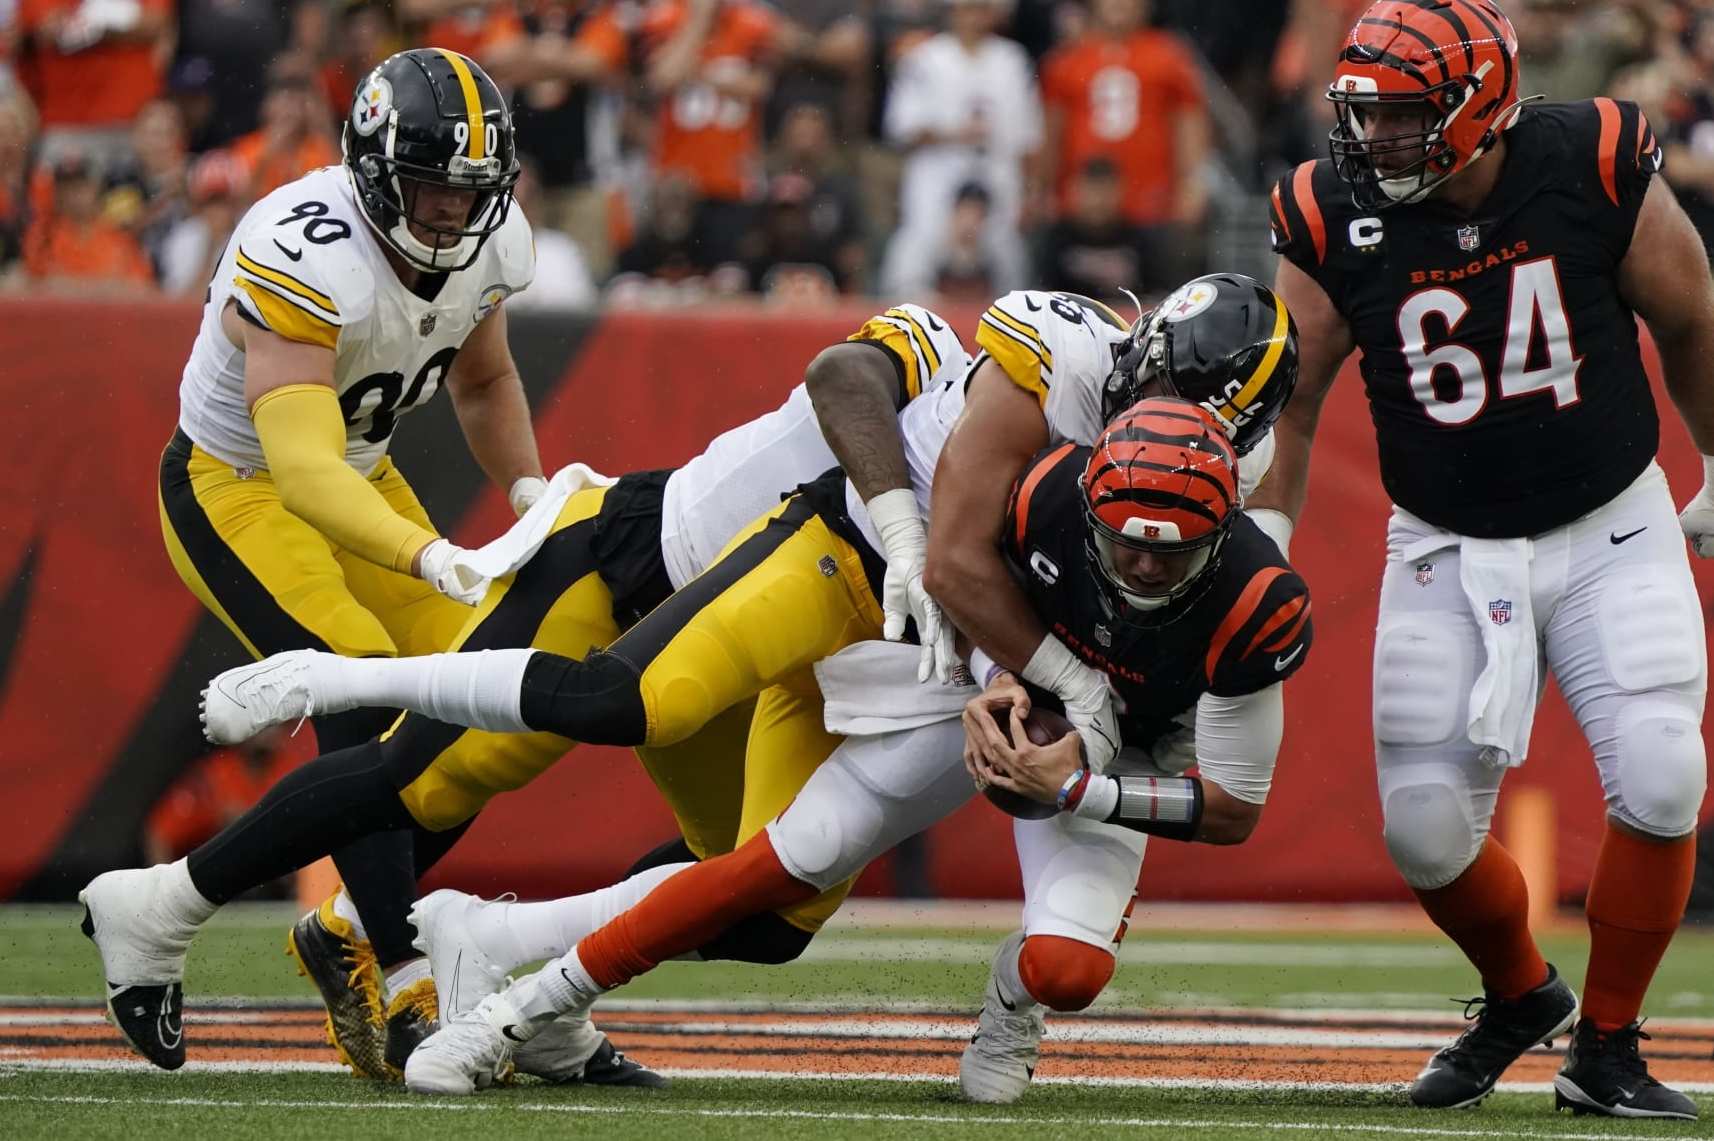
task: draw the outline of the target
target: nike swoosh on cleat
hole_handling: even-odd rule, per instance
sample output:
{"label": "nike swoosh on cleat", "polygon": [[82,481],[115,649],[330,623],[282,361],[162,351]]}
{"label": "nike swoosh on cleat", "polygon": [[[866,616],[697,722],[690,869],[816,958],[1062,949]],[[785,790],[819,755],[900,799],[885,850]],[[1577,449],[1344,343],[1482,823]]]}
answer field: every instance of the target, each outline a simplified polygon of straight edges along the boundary
{"label": "nike swoosh on cleat", "polygon": [[514,1042],[522,1044],[528,1041],[514,1034],[515,1024],[509,1024],[501,1027],[501,1032],[504,1037]]}
{"label": "nike swoosh on cleat", "polygon": [[1618,545],[1623,543],[1646,530],[1648,529],[1646,525],[1623,535],[1611,532],[1609,537],[1611,544]]}
{"label": "nike swoosh on cleat", "polygon": [[182,1040],[182,1016],[176,1026],[172,1021],[170,996],[170,989],[163,994],[160,1011],[157,1017],[157,1034],[163,1046],[167,1049],[176,1049]]}
{"label": "nike swoosh on cleat", "polygon": [[1009,1012],[1016,1012],[1016,1005],[1010,1001],[996,988],[996,996],[999,1000],[1002,1006]]}
{"label": "nike swoosh on cleat", "polygon": [[448,1011],[459,1012],[458,1000],[460,972],[462,961],[462,947],[456,956],[453,974],[451,992],[446,1007]]}

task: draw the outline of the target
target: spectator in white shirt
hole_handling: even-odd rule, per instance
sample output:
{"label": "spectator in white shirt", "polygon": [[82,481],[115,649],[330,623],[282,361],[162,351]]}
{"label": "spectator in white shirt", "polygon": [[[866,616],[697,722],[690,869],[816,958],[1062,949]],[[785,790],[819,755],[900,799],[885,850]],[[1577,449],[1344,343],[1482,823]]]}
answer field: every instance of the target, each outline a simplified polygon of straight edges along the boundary
{"label": "spectator in white shirt", "polygon": [[948,6],[947,29],[906,52],[897,65],[885,113],[886,138],[907,151],[900,185],[900,223],[888,246],[880,273],[883,293],[910,297],[933,289],[936,262],[960,187],[973,182],[985,186],[991,201],[987,229],[998,291],[1022,287],[1028,276],[1027,254],[1020,233],[1027,166],[1035,164],[1042,137],[1042,114],[1036,79],[1023,47],[994,33],[1007,8],[1004,0],[955,0]]}

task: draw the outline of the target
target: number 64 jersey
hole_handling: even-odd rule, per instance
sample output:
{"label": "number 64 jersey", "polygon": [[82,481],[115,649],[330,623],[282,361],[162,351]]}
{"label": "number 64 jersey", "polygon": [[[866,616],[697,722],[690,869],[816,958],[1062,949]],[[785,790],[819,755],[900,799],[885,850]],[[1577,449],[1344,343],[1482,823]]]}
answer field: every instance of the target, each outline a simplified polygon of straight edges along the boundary
{"label": "number 64 jersey", "polygon": [[529,225],[516,206],[467,269],[423,278],[432,285],[422,297],[404,287],[365,220],[343,167],[318,169],[262,198],[242,217],[210,283],[201,326],[181,382],[180,428],[206,452],[237,467],[267,468],[244,397],[244,353],[228,340],[220,319],[228,301],[236,302],[242,317],[289,340],[323,346],[335,351],[334,384],[347,427],[346,460],[365,475],[382,460],[398,416],[427,402],[440,387],[461,344],[483,318],[533,279],[534,257]]}
{"label": "number 64 jersey", "polygon": [[1304,164],[1277,184],[1271,200],[1274,248],[1321,286],[1354,335],[1377,436],[1383,483],[1394,504],[1437,527],[1478,539],[1530,536],[1557,528],[1607,503],[1635,480],[1655,456],[1659,423],[1641,359],[1635,318],[1616,282],[1650,179],[1661,166],[1661,149],[1635,104],[1597,99],[1575,103],[1530,105],[1506,134],[1500,179],[1475,213],[1464,215],[1434,198],[1373,213],[1357,208],[1327,159]]}

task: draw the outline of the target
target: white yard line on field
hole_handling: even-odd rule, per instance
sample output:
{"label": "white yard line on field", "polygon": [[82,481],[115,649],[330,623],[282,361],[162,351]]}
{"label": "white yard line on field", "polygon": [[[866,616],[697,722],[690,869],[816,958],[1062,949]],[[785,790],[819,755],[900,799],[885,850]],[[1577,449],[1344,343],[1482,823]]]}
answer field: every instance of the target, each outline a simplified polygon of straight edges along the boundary
{"label": "white yard line on field", "polygon": [[303,1099],[130,1098],[89,1095],[41,1096],[0,1094],[0,1101],[60,1105],[180,1107],[246,1110],[262,1109],[361,1110],[474,1113],[512,1111],[594,1116],[657,1116],[681,1118],[847,1122],[908,1123],[989,1128],[1000,1124],[1035,1129],[1050,1125],[1071,1128],[1103,1127],[1142,1130],[1200,1130],[1228,1132],[1243,1129],[1276,1131],[1379,1134],[1408,1137],[1465,1138],[1529,1137],[1553,1141],[1582,1141],[1589,1133],[1427,1127],[1355,1122],[1293,1121],[1274,1116],[1266,1120],[1127,1117],[1017,1116],[975,1111],[969,1116],[949,1114],[779,1109],[713,1108],[649,1106],[632,1099],[613,1105],[582,1105],[449,1100],[340,1102]]}

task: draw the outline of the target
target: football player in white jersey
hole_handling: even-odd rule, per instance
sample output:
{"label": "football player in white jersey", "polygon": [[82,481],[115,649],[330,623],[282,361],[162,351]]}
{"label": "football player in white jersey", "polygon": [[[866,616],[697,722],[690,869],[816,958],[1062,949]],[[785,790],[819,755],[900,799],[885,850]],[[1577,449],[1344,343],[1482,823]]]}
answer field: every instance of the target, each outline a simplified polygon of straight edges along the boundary
{"label": "football player in white jersey", "polygon": [[[716,916],[681,908],[664,926],[656,914],[648,937],[704,945],[774,905],[746,909],[781,886],[791,895],[782,908],[844,883],[871,857],[950,810],[970,795],[958,756],[963,735],[958,723],[961,695],[949,713],[914,731],[846,742],[793,803],[792,812],[768,824],[766,836],[751,835],[739,859],[721,864],[733,890],[718,895],[722,910]],[[1282,408],[1293,384],[1296,350],[1289,317],[1263,286],[1235,276],[1190,283],[1138,327],[1135,339],[1116,335],[1086,353],[1075,370],[1066,354],[1059,358],[1065,399],[1048,406],[1059,439],[1099,430],[1094,413],[1075,419],[1078,408],[1099,407],[1102,387],[1131,385],[1204,397],[1218,406],[1235,377],[1247,383],[1258,375],[1257,361],[1269,362],[1255,389],[1243,394],[1246,416],[1216,416],[1237,442],[1253,445]],[[273,695],[255,687],[243,691],[247,705],[275,707],[269,719],[295,716],[307,699],[342,708],[348,701],[397,701],[497,731],[536,727],[564,707],[566,716],[587,718],[574,730],[583,735],[606,731],[600,714],[554,701],[571,670],[523,684],[534,691],[521,696],[519,677],[548,664],[542,656],[525,653],[489,665],[458,662],[443,654],[439,663],[359,663],[355,669],[321,654],[289,685],[295,692]],[[963,384],[897,418],[897,428],[854,402],[843,409],[841,451],[850,483],[842,494],[847,516],[860,531],[855,508],[860,500],[872,519],[880,497],[901,490],[920,506],[946,440],[949,412],[963,409]],[[503,971],[569,945],[566,938],[648,894],[663,875],[680,869],[665,866],[620,885],[610,893],[573,902],[531,925],[541,937],[508,949],[460,938],[459,927],[482,924],[480,903],[446,894],[425,902],[429,913],[422,924],[433,958],[439,946],[446,962],[500,962]],[[1025,881],[1050,886],[1064,876],[1095,878],[1112,888],[1095,901],[1088,915],[1047,916],[1111,960],[1113,933],[1136,882],[1143,847],[1136,836],[1122,842],[1029,845]],[[1033,1055],[1041,1007],[1013,989],[1018,1004],[1033,1011],[1005,1046],[1007,1073],[988,1083],[1005,1094],[985,1093],[989,1100],[1015,1097],[1027,1084],[1026,1055]],[[468,1093],[482,1079],[440,1048],[406,1075],[413,1088]],[[912,585],[920,581],[923,551],[867,537],[871,549],[886,549],[888,578]],[[820,620],[791,606],[784,594],[773,597],[785,605],[766,616],[770,624]],[[1042,307],[1085,303],[1062,296],[1028,295]],[[985,1015],[985,1040],[992,1046],[1005,1036]],[[609,663],[607,677],[622,679],[628,660]],[[650,706],[650,715],[669,720],[679,711]],[[1013,970],[1024,939],[1008,941]],[[1130,342],[1117,367],[1110,346]],[[587,1009],[566,993],[564,1010]],[[1272,749],[1253,750],[1271,769]],[[609,656],[621,659],[625,640],[610,647]],[[955,440],[970,427],[967,417],[951,433]],[[1271,724],[1278,745],[1277,690]],[[591,976],[585,998],[603,985]],[[710,571],[710,578],[733,559],[734,552]],[[1081,403],[1074,398],[1083,385],[1091,396]],[[1194,750],[1176,767],[1182,769],[1197,758]],[[1258,330],[1251,328],[1256,314],[1267,317]],[[838,574],[830,558],[822,574]]]}
{"label": "football player in white jersey", "polygon": [[[1283,409],[1296,376],[1296,341],[1286,307],[1260,283],[1237,274],[1212,274],[1187,283],[1129,328],[1106,306],[1067,294],[1010,293],[986,310],[975,338],[981,348],[961,428],[948,443],[937,479],[925,583],[956,627],[983,653],[971,662],[997,664],[1060,698],[1095,767],[1101,768],[1119,747],[1111,691],[1100,673],[1082,662],[1033,614],[998,552],[1008,495],[1027,464],[1043,447],[1067,441],[1088,444],[1104,424],[1146,395],[1184,395],[1197,401],[1231,432],[1240,453],[1244,492],[1253,489],[1272,463],[1272,423]],[[1283,515],[1252,515],[1285,554]],[[1208,346],[1241,346],[1242,359],[1211,356]],[[1198,387],[1194,392],[1171,388],[1168,376]],[[1183,333],[1206,326],[1203,338]]]}
{"label": "football player in white jersey", "polygon": [[[353,656],[413,654],[446,648],[469,618],[483,584],[458,570],[458,549],[439,534],[386,451],[398,419],[447,387],[474,458],[521,511],[544,485],[524,392],[508,347],[504,298],[528,286],[535,268],[530,227],[511,199],[518,172],[511,117],[499,90],[475,63],[451,51],[423,47],[391,56],[359,84],[344,132],[344,163],[316,170],[260,199],[242,218],[209,284],[201,327],[182,376],[180,421],[159,468],[163,534],[174,565],[191,591],[255,656],[312,647]],[[334,854],[347,889],[298,922],[287,945],[328,1003],[330,1035],[343,1060],[367,1078],[388,1076],[380,1022],[390,1006],[397,1035],[421,1030],[411,984],[427,976],[401,915],[414,893],[414,876],[438,858],[446,839],[398,832]],[[367,740],[389,720],[381,711],[315,718],[319,744],[329,750]],[[168,1037],[139,1047],[163,1063],[182,1056]]]}
{"label": "football player in white jersey", "polygon": [[[639,472],[575,492],[559,504],[550,536],[518,574],[495,581],[454,648],[471,651],[527,646],[575,657],[607,645],[704,571],[749,523],[777,508],[782,494],[835,466],[866,408],[878,406],[895,423],[901,414],[942,437],[961,403],[969,356],[945,322],[920,306],[901,305],[869,320],[846,342],[823,350],[781,408],[721,435],[698,457],[676,471]],[[184,862],[101,876],[84,891],[109,980],[123,980],[141,1007],[179,1009],[184,948],[215,905],[321,855],[352,837],[408,827],[453,836],[496,793],[521,787],[576,745],[550,732],[501,734],[461,730],[425,716],[407,716],[381,740],[325,755],[276,784],[260,805]],[[742,702],[681,742],[637,751],[675,813],[684,836],[680,860],[724,853],[783,809],[837,740],[821,730],[818,695],[780,689],[762,697],[757,722],[796,727],[773,748],[746,745],[756,702]],[[225,741],[249,736],[306,693],[297,680],[313,662],[354,660],[307,652],[231,671],[208,694],[210,736]],[[654,1077],[620,1056],[579,1014],[539,1037],[517,1059],[519,1069],[545,1078],[640,1084]],[[703,951],[706,956],[774,961],[796,955],[850,886],[842,883],[821,898],[766,915]],[[914,497],[905,502],[871,502],[882,548],[912,550],[918,566],[927,534]],[[929,629],[934,610],[901,579],[885,622],[901,631],[912,618]],[[440,1012],[453,1015],[499,984],[491,979],[438,991]],[[868,595],[868,570],[853,553],[839,578],[815,563],[813,579],[847,594],[854,574]],[[923,436],[888,427],[893,452]],[[483,653],[448,655],[459,667],[480,665]],[[150,1028],[119,1022],[133,1043]],[[851,544],[822,530],[828,545],[842,552]],[[316,698],[318,711],[353,704]]]}

